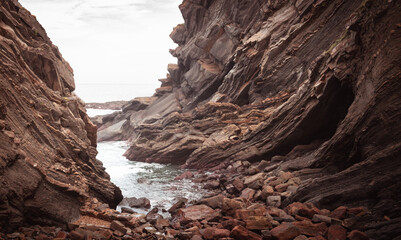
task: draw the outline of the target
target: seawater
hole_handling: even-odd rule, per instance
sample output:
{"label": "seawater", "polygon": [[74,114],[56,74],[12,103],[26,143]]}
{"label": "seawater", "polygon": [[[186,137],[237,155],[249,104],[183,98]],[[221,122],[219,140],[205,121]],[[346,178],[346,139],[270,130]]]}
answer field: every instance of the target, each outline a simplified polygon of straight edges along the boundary
{"label": "seawater", "polygon": [[86,111],[87,111],[87,115],[91,117],[100,115],[104,115],[112,113],[116,111],[117,111],[119,110],[103,109],[93,109],[87,108]]}
{"label": "seawater", "polygon": [[[183,172],[178,166],[152,163],[147,163],[131,161],[122,156],[124,152],[128,149],[127,143],[122,141],[115,141],[113,142],[100,142],[97,147],[98,151],[97,158],[103,162],[104,166],[111,177],[111,181],[121,189],[124,197],[145,197],[150,200],[152,207],[158,207],[161,209],[168,209],[176,202],[179,197],[184,197],[193,200],[200,199],[205,192],[199,185],[187,180],[174,181],[175,177]],[[148,211],[141,209],[134,209],[136,212],[145,213]],[[118,209],[123,206],[120,205]]]}

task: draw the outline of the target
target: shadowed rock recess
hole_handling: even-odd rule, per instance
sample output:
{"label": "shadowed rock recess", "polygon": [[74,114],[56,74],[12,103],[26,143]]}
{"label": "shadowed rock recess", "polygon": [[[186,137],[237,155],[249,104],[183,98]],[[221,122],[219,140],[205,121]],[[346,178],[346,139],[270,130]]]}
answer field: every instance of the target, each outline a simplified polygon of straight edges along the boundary
{"label": "shadowed rock recess", "polygon": [[178,59],[178,64],[169,64],[167,77],[161,80],[161,86],[151,98],[136,98],[123,107],[122,112],[105,116],[99,123],[98,140],[128,140],[131,146],[125,154],[127,158],[138,161],[180,164],[185,168],[208,169],[227,168],[236,161],[258,162],[262,160],[270,161],[271,169],[290,171],[305,180],[295,195],[288,199],[286,204],[295,201],[309,201],[332,210],[342,204],[367,206],[379,217],[387,216],[393,219],[401,217],[401,198],[399,190],[401,186],[401,80],[401,1],[339,0],[287,0],[283,1],[225,0],[186,0],[179,6],[186,23],[176,26],[170,36],[179,46],[170,53]]}
{"label": "shadowed rock recess", "polygon": [[95,197],[114,208],[122,198],[121,191],[109,181],[109,176],[105,171],[101,162],[96,159],[96,127],[87,117],[83,102],[73,93],[74,89],[73,71],[47,36],[45,31],[35,18],[15,0],[0,1],[0,232],[9,231],[25,223],[32,224],[61,225],[76,219],[80,216],[80,208],[89,199]]}

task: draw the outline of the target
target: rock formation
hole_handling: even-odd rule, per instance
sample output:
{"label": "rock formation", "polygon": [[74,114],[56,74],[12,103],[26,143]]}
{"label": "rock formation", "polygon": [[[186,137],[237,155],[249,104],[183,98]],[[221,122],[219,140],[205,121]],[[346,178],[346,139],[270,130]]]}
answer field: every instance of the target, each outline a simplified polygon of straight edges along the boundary
{"label": "rock formation", "polygon": [[395,219],[401,216],[401,197],[398,190],[401,186],[401,163],[398,159],[401,153],[401,128],[399,122],[401,118],[401,44],[401,5],[400,1],[342,0],[287,0],[283,1],[225,0],[185,0],[179,7],[186,22],[175,27],[170,37],[180,46],[170,52],[178,59],[178,64],[169,64],[167,78],[161,80],[161,86],[152,98],[134,100],[123,108],[122,113],[116,113],[105,117],[99,133],[101,140],[113,139],[128,140],[132,145],[126,153],[127,158],[138,161],[181,164],[187,168],[201,168],[226,167],[239,160],[253,162],[268,160],[270,168],[292,172],[305,181],[290,201],[311,201],[319,206],[333,209],[343,204],[368,206],[379,218],[385,215]]}
{"label": "rock formation", "polygon": [[87,108],[97,109],[116,110],[121,110],[122,106],[126,105],[129,102],[127,101],[110,101],[112,102],[98,103],[94,103],[96,102],[90,103],[86,103],[85,106]]}
{"label": "rock formation", "polygon": [[22,224],[36,224],[61,225],[76,219],[80,216],[80,208],[88,200],[95,197],[114,208],[122,198],[120,189],[111,183],[102,163],[96,159],[96,127],[87,116],[83,102],[73,93],[74,89],[73,71],[50,40],[45,31],[35,18],[15,0],[9,0],[0,2],[0,232],[12,229]]}

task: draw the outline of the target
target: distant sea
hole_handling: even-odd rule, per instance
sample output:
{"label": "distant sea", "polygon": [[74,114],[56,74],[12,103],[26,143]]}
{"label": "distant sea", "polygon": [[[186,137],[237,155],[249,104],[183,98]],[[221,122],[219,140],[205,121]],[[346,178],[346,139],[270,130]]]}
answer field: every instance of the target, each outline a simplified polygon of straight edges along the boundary
{"label": "distant sea", "polygon": [[75,93],[83,100],[87,103],[94,102],[104,102],[122,100],[130,100],[136,97],[148,97],[153,95],[155,91],[160,85],[159,81],[155,81],[153,85],[151,84],[147,85],[139,84],[134,82],[131,84],[127,83],[123,84],[118,83],[102,84],[93,84],[95,83],[82,84],[76,83],[76,88]]}

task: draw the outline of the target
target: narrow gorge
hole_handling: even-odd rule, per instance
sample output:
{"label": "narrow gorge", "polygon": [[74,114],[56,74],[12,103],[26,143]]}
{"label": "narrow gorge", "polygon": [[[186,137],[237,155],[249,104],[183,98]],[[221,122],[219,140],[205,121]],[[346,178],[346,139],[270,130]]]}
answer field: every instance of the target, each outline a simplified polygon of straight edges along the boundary
{"label": "narrow gorge", "polygon": [[[123,106],[121,111],[91,119],[87,116],[84,103],[74,92],[73,71],[36,19],[15,0],[5,0],[0,3],[0,158],[0,228],[0,232],[11,232],[22,226],[40,225],[69,226],[71,240],[89,238],[88,232],[102,232],[101,239],[227,239],[401,239],[401,124],[401,2],[394,0],[267,0],[184,0],[179,7],[185,22],[176,26],[169,37],[179,46],[169,51],[179,62],[167,66],[168,73],[153,96],[135,98]],[[189,178],[210,191],[210,196],[195,202],[181,200],[168,210],[173,217],[169,220],[159,216],[157,207],[145,215],[123,214],[113,211],[123,198],[120,189],[112,183],[97,155],[96,144],[104,141],[127,141],[129,146],[124,156],[132,161],[179,165],[188,171],[176,179]],[[83,216],[100,219],[112,230],[107,233],[77,224],[72,229],[70,224]]]}

